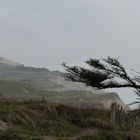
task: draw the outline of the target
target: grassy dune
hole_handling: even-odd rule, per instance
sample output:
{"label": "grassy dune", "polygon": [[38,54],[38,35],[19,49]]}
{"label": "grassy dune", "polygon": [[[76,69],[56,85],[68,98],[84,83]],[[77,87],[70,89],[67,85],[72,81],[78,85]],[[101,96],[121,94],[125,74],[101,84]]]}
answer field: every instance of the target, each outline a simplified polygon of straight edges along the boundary
{"label": "grassy dune", "polygon": [[42,102],[30,101],[26,102],[8,101],[1,101],[0,104],[0,140],[139,140],[140,136],[139,132],[128,132],[122,131],[110,125],[110,112],[103,110],[98,110],[93,108],[89,109],[84,109],[76,108],[68,106],[53,104]]}

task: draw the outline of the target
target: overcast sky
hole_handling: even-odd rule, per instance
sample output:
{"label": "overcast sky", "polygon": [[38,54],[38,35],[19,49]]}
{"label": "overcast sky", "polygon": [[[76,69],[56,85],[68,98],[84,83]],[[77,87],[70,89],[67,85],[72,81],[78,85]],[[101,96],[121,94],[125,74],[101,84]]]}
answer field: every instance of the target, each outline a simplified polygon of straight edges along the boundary
{"label": "overcast sky", "polygon": [[82,65],[84,61],[88,58],[97,58],[111,56],[116,57],[120,57],[120,60],[129,68],[133,67],[137,70],[140,70],[139,59],[140,61],[140,0],[72,0],[0,0],[0,55],[8,58],[22,63],[28,66],[33,66],[46,67],[53,70],[61,70],[63,69],[60,64],[64,61],[72,65]]}

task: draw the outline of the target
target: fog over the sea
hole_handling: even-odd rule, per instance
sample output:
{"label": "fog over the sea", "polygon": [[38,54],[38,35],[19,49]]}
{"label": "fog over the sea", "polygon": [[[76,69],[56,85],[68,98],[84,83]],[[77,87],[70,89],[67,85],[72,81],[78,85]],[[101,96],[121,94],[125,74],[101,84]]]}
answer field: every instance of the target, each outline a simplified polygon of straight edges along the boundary
{"label": "fog over the sea", "polygon": [[[63,70],[61,63],[64,61],[72,65],[83,65],[83,62],[89,58],[97,58],[111,56],[115,57],[119,57],[123,64],[128,68],[133,68],[140,72],[140,66],[139,62],[140,56],[140,0],[68,0],[1,0],[0,3],[0,56],[3,56],[13,60],[18,61],[28,66],[44,67],[48,68],[52,70]],[[121,95],[129,102],[130,96],[134,97],[133,95],[125,94]]]}

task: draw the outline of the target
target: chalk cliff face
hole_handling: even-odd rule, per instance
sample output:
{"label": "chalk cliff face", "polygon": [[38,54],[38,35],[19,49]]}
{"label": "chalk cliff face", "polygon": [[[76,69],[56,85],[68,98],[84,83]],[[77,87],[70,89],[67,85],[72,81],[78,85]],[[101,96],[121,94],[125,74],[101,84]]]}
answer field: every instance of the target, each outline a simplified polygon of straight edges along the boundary
{"label": "chalk cliff face", "polygon": [[112,103],[116,102],[122,106],[126,106],[125,105],[116,93],[107,93],[103,91],[96,90],[90,87],[86,87],[84,84],[76,83],[70,81],[66,81],[64,77],[64,73],[57,71],[51,71],[47,69],[43,68],[25,67],[25,66],[21,64],[7,59],[2,57],[0,57],[0,94],[5,95],[3,96],[14,97],[20,99],[24,99],[39,98],[42,96],[46,96],[47,100],[49,101],[68,104],[83,107],[109,108],[111,104]]}
{"label": "chalk cliff face", "polygon": [[4,57],[0,57],[0,65],[11,66],[15,66],[22,65],[20,63],[12,61],[12,60],[7,59]]}

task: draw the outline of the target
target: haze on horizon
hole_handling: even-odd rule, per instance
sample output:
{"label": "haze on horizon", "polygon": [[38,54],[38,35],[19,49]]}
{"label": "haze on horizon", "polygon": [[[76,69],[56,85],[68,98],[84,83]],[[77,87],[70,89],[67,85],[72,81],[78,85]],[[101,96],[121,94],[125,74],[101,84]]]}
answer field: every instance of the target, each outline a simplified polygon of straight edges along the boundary
{"label": "haze on horizon", "polygon": [[109,0],[58,0],[16,0],[8,1],[10,0],[0,1],[0,48],[0,56],[3,56],[9,59],[17,61],[28,66],[45,67],[52,70],[63,70],[61,63],[64,61],[72,65],[83,65],[83,62],[89,58],[97,58],[110,56],[115,57],[120,57],[120,59],[127,68],[133,68],[140,72],[139,58],[140,46],[140,1],[138,0],[119,0],[115,1]]}

